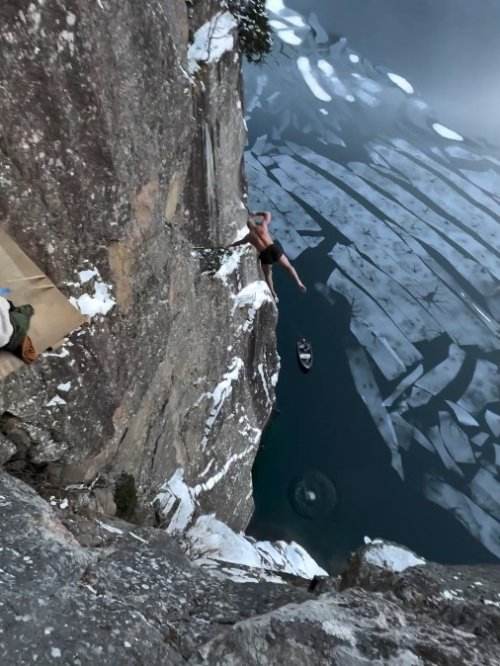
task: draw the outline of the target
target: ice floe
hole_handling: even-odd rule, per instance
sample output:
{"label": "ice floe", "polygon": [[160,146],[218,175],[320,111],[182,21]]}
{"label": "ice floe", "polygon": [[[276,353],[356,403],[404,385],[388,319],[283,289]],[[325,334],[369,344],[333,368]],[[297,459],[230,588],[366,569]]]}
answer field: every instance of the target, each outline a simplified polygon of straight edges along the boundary
{"label": "ice floe", "polygon": [[475,427],[479,427],[479,423],[470,413],[465,410],[458,404],[452,401],[446,400],[446,404],[450,407],[458,421],[460,423],[463,425]]}
{"label": "ice floe", "polygon": [[284,23],[280,20],[274,20],[269,21],[270,24],[278,38],[284,42],[290,45],[297,46],[301,44],[302,40],[296,33],[293,29],[293,27],[288,24]]}
{"label": "ice floe", "polygon": [[332,98],[324,89],[320,84],[315,76],[309,59],[306,56],[302,56],[297,59],[297,66],[305,82],[312,93],[316,98],[323,102],[331,102]]}
{"label": "ice floe", "polygon": [[462,141],[465,139],[460,134],[453,130],[439,123],[433,123],[432,127],[437,134],[446,139],[451,140],[458,141]]}
{"label": "ice floe", "polygon": [[465,392],[458,401],[458,404],[467,411],[473,414],[479,413],[488,403],[500,400],[500,371],[498,366],[493,362],[478,358],[471,382]]}
{"label": "ice floe", "polygon": [[392,422],[388,414],[383,405],[381,395],[375,379],[371,370],[368,358],[365,352],[361,348],[355,349],[348,349],[347,354],[354,381],[358,392],[367,407],[376,426],[391,452],[391,465],[403,480],[404,474],[400,451],[397,439]]}
{"label": "ice floe", "polygon": [[500,435],[500,415],[489,410],[486,410],[484,416],[487,424],[490,430],[497,439]]}
{"label": "ice floe", "polygon": [[425,494],[427,498],[445,509],[452,511],[456,517],[476,539],[482,543],[489,551],[500,558],[500,523],[487,512],[476,504],[468,496],[440,479],[429,477],[425,486]]}
{"label": "ice floe", "polygon": [[498,520],[500,520],[500,483],[496,477],[488,470],[480,467],[479,470],[470,482],[470,486],[472,497],[476,503]]}
{"label": "ice floe", "polygon": [[440,431],[442,439],[448,451],[455,462],[463,464],[471,464],[475,463],[475,458],[468,437],[465,433],[455,422],[451,415],[446,412],[439,412]]}
{"label": "ice floe", "polygon": [[408,401],[409,406],[415,407],[427,404],[432,397],[437,395],[443,391],[455,378],[459,372],[465,359],[465,353],[461,348],[456,345],[450,345],[448,357],[415,382],[415,386]]}
{"label": "ice floe", "polygon": [[490,435],[486,433],[482,432],[480,432],[472,437],[471,440],[476,446],[483,446],[485,442],[489,439]]}
{"label": "ice floe", "polygon": [[464,476],[462,471],[450,454],[444,443],[440,429],[438,426],[434,426],[429,429],[428,434],[431,441],[439,457],[446,468],[460,477]]}
{"label": "ice floe", "polygon": [[388,72],[387,75],[390,80],[401,89],[408,94],[414,94],[414,89],[410,82],[402,76],[394,73]]}

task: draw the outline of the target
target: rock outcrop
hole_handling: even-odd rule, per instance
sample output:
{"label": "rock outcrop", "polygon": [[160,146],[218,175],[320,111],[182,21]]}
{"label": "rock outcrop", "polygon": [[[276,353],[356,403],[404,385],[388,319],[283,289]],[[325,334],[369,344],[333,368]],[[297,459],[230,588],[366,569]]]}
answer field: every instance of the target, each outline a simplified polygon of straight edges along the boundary
{"label": "rock outcrop", "polygon": [[0,474],[0,506],[2,513],[2,546],[0,556],[2,594],[0,600],[0,658],[2,664],[142,664],[152,666],[167,664],[312,664],[422,666],[495,666],[500,660],[500,576],[496,568],[449,568],[427,564],[401,570],[401,562],[413,564],[418,558],[404,549],[379,543],[371,544],[354,558],[351,568],[340,581],[324,579],[307,586],[296,579],[293,585],[274,582],[240,583],[230,580],[223,571],[195,567],[164,530],[136,527],[117,520],[87,520],[57,506],[51,507],[25,484],[4,473]]}
{"label": "rock outcrop", "polygon": [[139,2],[118,0],[34,2],[7,0],[0,9],[2,101],[0,123],[0,207],[3,226],[69,298],[91,300],[105,294],[107,315],[97,314],[89,326],[69,337],[61,351],[44,355],[40,362],[10,377],[0,387],[1,456],[8,469],[40,487],[94,482],[98,476],[105,505],[110,507],[115,481],[126,474],[139,500],[149,500],[164,481],[181,466],[189,483],[202,485],[201,504],[234,527],[244,528],[251,512],[251,469],[259,438],[272,406],[277,359],[274,331],[276,311],[269,297],[263,296],[252,252],[203,250],[233,241],[245,222],[242,157],[245,135],[240,88],[240,59],[235,40],[235,22],[229,23],[225,50],[217,57],[189,56],[190,38],[205,21],[218,19],[225,11],[217,0],[187,6],[184,0]]}

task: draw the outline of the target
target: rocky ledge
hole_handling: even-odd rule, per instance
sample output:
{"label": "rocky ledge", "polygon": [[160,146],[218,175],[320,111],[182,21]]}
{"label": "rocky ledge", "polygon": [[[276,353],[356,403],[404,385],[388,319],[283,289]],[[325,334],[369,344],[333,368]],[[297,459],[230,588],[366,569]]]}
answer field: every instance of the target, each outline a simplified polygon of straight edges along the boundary
{"label": "rocky ledge", "polygon": [[258,581],[248,583],[243,575],[238,579],[224,567],[196,565],[187,558],[181,543],[160,529],[138,527],[112,518],[87,519],[57,505],[51,506],[23,483],[3,473],[0,478],[0,502],[2,513],[1,583],[0,614],[1,619],[0,652],[1,664],[142,664],[150,666],[169,664],[312,664],[420,666],[435,665],[493,666],[500,663],[500,574],[497,568],[464,567],[451,568],[425,563],[405,549],[380,542],[370,543],[354,557],[348,570],[339,579],[319,578],[310,582],[277,573],[270,565]]}

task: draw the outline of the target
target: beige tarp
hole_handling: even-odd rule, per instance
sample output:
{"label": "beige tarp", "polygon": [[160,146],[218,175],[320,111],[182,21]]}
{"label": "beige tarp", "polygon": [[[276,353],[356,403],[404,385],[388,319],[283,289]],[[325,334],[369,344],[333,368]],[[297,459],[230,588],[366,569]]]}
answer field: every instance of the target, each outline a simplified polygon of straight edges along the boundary
{"label": "beige tarp", "polygon": [[[31,321],[29,332],[36,350],[40,353],[55,346],[72,331],[80,326],[86,319],[71,305],[67,299],[4,231],[0,230],[0,287],[10,288],[11,292],[7,297],[17,305],[30,304],[34,307],[35,313]],[[0,381],[22,365],[22,361],[7,352],[0,352]]]}

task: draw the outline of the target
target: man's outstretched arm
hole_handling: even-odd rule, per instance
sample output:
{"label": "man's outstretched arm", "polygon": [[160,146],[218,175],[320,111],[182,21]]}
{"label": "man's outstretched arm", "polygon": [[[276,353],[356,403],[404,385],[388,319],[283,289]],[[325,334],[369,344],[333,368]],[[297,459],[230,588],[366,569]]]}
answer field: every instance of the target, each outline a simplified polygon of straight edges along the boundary
{"label": "man's outstretched arm", "polygon": [[247,234],[246,236],[239,240],[227,246],[226,247],[226,248],[230,248],[235,247],[246,244],[250,242],[250,234]]}

